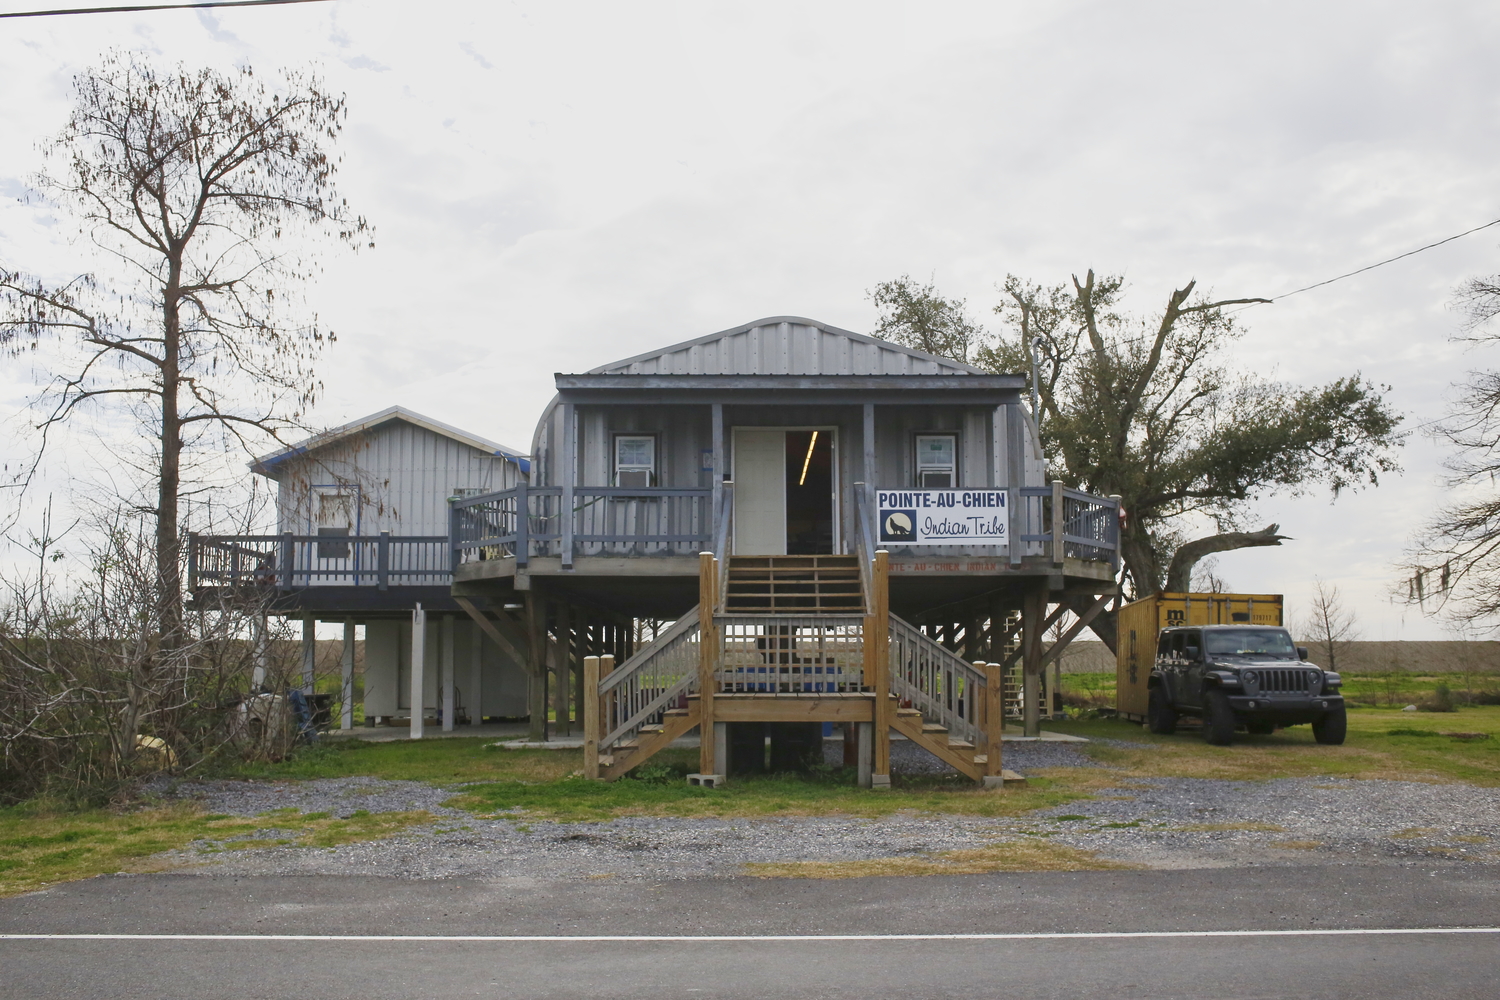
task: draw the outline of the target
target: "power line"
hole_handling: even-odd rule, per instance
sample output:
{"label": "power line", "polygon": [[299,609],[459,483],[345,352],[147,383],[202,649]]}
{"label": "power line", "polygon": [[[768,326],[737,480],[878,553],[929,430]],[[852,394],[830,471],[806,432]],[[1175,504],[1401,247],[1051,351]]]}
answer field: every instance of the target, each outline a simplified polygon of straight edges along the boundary
{"label": "power line", "polygon": [[224,7],[274,5],[315,2],[328,2],[328,0],[206,0],[206,2],[179,4],[158,4],[60,9],[18,12],[0,13],[0,18],[12,18],[120,12],[136,12],[179,9],[194,9]]}
{"label": "power line", "polygon": [[1272,297],[1272,302],[1345,279],[1425,251],[1499,224],[1500,218],[1492,221],[1415,249],[1358,269]]}

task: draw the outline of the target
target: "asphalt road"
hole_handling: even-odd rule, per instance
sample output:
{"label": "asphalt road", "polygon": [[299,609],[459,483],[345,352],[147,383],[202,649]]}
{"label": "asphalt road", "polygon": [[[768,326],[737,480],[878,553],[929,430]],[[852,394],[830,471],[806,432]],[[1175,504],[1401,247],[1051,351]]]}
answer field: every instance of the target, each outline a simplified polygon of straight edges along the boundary
{"label": "asphalt road", "polygon": [[[0,902],[0,935],[100,934],[100,938],[0,938],[0,997],[254,997],[829,997],[1310,998],[1500,997],[1500,933],[1390,933],[1415,929],[1500,927],[1500,872],[1487,865],[1421,865],[1008,874],[831,881],[712,879],[658,882],[431,881],[358,877],[221,878],[175,875],[100,878]],[[899,940],[879,935],[1056,934],[1143,934],[1162,936]],[[615,936],[614,940],[391,940],[406,936]],[[120,934],[225,936],[212,941],[169,937],[123,938]],[[270,935],[318,935],[318,940],[280,940]],[[851,934],[875,936],[856,940],[816,939]]]}

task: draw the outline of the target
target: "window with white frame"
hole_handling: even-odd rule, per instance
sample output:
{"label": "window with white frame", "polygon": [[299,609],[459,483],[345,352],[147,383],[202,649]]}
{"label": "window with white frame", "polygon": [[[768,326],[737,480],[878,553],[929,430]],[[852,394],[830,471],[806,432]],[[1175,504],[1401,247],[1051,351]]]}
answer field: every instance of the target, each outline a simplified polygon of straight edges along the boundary
{"label": "window with white frame", "polygon": [[957,478],[956,471],[957,436],[952,434],[929,434],[916,436],[916,482],[918,487],[926,489],[956,488]]}
{"label": "window with white frame", "polygon": [[614,440],[614,478],[616,486],[627,488],[646,488],[654,485],[657,477],[656,460],[656,438],[649,435],[617,435]]}

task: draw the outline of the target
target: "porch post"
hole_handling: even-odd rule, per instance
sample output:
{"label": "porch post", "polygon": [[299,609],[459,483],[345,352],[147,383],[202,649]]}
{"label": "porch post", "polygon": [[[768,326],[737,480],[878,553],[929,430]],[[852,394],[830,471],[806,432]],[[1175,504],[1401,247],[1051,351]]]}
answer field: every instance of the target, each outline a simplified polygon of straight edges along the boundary
{"label": "porch post", "polygon": [[868,490],[878,490],[880,486],[876,470],[877,460],[875,442],[875,420],[873,403],[863,403],[862,408],[863,480]]}
{"label": "porch post", "polygon": [[341,729],[348,730],[353,729],[353,674],[355,643],[355,621],[347,617],[344,623],[343,642],[341,661]]}
{"label": "porch post", "polygon": [[1046,582],[1044,578],[1029,588],[1023,599],[1022,659],[1023,663],[1023,734],[1028,737],[1037,737],[1040,731],[1039,715],[1043,629],[1047,597]]}
{"label": "porch post", "polygon": [[526,622],[528,635],[528,706],[529,726],[528,741],[533,742],[546,742],[548,733],[547,726],[547,637],[546,608],[539,591],[534,589],[525,593]]}
{"label": "porch post", "polygon": [[443,732],[453,732],[456,697],[454,692],[455,674],[454,621],[453,615],[446,615],[442,618],[440,681],[442,688],[442,713],[441,728]]}
{"label": "porch post", "polygon": [[304,695],[310,696],[314,693],[315,675],[315,662],[316,648],[315,629],[316,621],[311,612],[304,612],[301,647],[302,655],[302,690]]}
{"label": "porch post", "polygon": [[865,661],[873,682],[874,748],[872,766],[872,787],[889,789],[890,785],[890,729],[894,716],[890,695],[889,659],[888,650],[889,603],[888,586],[889,558],[887,550],[881,549],[875,553],[872,577],[874,588],[872,607],[873,614],[868,618],[864,637],[866,646]]}
{"label": "porch post", "polygon": [[571,734],[569,697],[573,639],[572,639],[573,625],[570,606],[565,600],[557,604],[556,618],[557,652],[553,666],[553,707],[555,714],[554,736],[567,736]]}
{"label": "porch post", "polygon": [[411,707],[410,726],[410,739],[420,739],[424,735],[425,683],[425,653],[426,613],[419,602],[412,613],[412,637],[409,703]]}
{"label": "porch post", "polygon": [[574,549],[574,501],[577,472],[577,435],[574,403],[564,403],[562,408],[563,430],[563,466],[561,470],[562,499],[559,513],[561,528],[561,566],[566,569],[573,567]]}
{"label": "porch post", "polygon": [[471,710],[471,725],[479,726],[483,723],[482,700],[482,675],[484,632],[476,623],[470,622],[471,635],[470,650],[470,691],[469,695]]}
{"label": "porch post", "polygon": [[712,449],[711,512],[717,513],[720,509],[720,501],[725,468],[723,412],[723,403],[711,403]]}
{"label": "porch post", "polygon": [[700,571],[699,618],[700,632],[699,645],[700,773],[704,775],[719,774],[717,767],[728,763],[716,760],[714,706],[717,663],[717,635],[714,620],[715,603],[718,592],[716,561],[712,552],[700,552]]}

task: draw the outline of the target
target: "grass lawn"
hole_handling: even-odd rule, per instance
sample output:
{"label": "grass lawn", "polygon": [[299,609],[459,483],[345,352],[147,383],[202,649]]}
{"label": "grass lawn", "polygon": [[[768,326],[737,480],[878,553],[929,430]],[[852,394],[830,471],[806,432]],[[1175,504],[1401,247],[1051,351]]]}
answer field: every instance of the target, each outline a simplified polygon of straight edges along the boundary
{"label": "grass lawn", "polygon": [[0,897],[30,891],[49,884],[117,872],[139,873],[163,870],[169,863],[155,855],[196,844],[199,854],[277,846],[327,847],[386,836],[411,826],[436,820],[427,811],[382,813],[357,812],[343,820],[324,813],[300,813],[294,809],[277,810],[252,819],[208,814],[187,803],[120,811],[116,810],[59,811],[23,806],[0,810]]}
{"label": "grass lawn", "polygon": [[[1348,738],[1343,746],[1316,745],[1309,726],[1296,726],[1265,737],[1238,734],[1232,747],[1210,747],[1196,730],[1183,730],[1171,736],[1153,736],[1141,726],[1116,720],[1075,720],[1047,724],[1048,729],[1085,736],[1110,737],[1153,745],[1151,749],[1123,749],[1094,744],[1085,751],[1102,762],[1116,765],[1133,777],[1200,777],[1244,780],[1318,775],[1427,781],[1461,781],[1484,786],[1500,786],[1500,706],[1478,706],[1447,713],[1406,712],[1390,709],[1356,708],[1349,712]],[[1447,733],[1472,734],[1470,738],[1441,735]]]}

